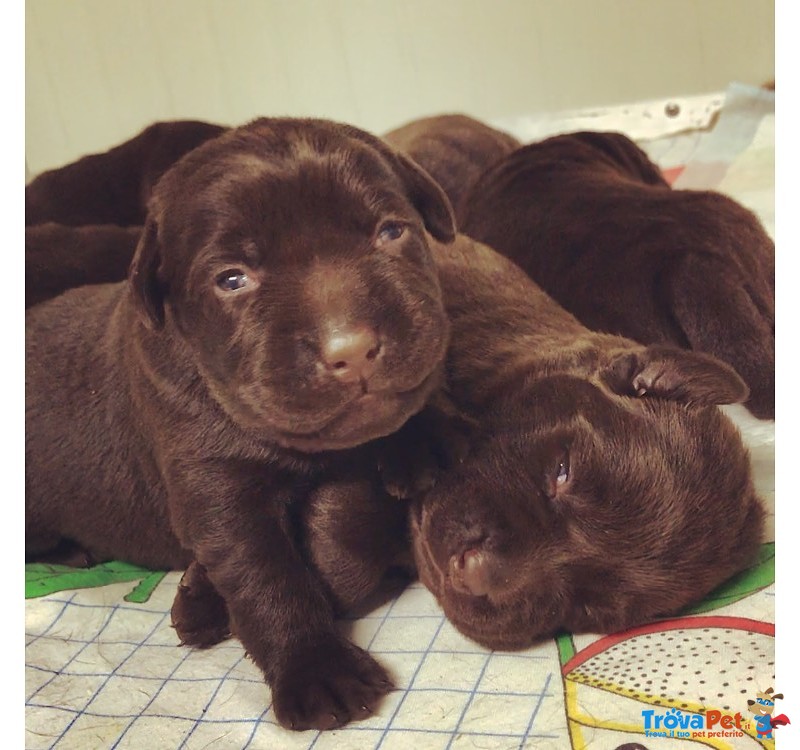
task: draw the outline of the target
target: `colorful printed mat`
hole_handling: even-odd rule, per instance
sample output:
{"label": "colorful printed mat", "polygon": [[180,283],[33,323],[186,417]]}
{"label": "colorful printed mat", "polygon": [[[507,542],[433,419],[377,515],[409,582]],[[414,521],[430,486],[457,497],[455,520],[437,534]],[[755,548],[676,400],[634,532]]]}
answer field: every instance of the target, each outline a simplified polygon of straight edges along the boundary
{"label": "colorful printed mat", "polygon": [[[625,745],[660,750],[682,747],[743,748],[774,747],[774,739],[761,738],[746,701],[757,700],[767,707],[774,684],[774,545],[770,534],[757,563],[683,616],[613,635],[564,636],[519,653],[490,652],[461,637],[445,619],[432,596],[418,583],[365,617],[341,622],[347,634],[389,668],[399,688],[386,698],[377,717],[328,733],[289,733],[278,726],[271,710],[269,690],[236,640],[203,652],[181,648],[170,625],[169,611],[179,578],[115,562],[86,571],[50,566],[26,566],[26,746],[29,750],[184,749],[392,749],[436,750],[468,748],[496,749],[611,750]],[[728,193],[758,213],[771,233],[774,229],[774,94],[737,86],[724,95],[691,104],[704,116],[698,130],[695,114],[687,114],[693,125],[676,133],[675,113],[664,115],[665,103],[581,115],[580,128],[620,130],[642,136],[635,117],[647,122],[646,135],[662,135],[641,144],[680,187],[710,187]],[[729,409],[751,450],[758,489],[771,508],[774,504],[774,424],[753,420],[740,406]],[[575,130],[576,118],[547,118],[549,132]],[[521,137],[542,131],[533,117],[511,129]],[[654,134],[653,113],[659,106],[664,126]],[[713,128],[706,127],[721,105],[720,116]],[[792,730],[780,724],[773,731],[773,736]],[[778,719],[783,707],[779,698],[773,712]]]}

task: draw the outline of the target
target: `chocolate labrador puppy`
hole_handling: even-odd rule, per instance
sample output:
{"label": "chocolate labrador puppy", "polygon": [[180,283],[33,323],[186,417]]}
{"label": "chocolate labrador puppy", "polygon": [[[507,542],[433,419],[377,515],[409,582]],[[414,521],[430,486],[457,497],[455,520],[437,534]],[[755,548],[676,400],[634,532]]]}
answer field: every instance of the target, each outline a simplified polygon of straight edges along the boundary
{"label": "chocolate labrador puppy", "polygon": [[522,648],[559,630],[613,632],[676,611],[697,600],[752,560],[761,541],[764,512],[753,488],[749,457],[736,428],[715,405],[744,401],[749,389],[730,366],[710,356],[665,345],[644,346],[624,338],[588,330],[504,258],[476,242],[436,248],[437,265],[452,326],[448,363],[449,387],[456,404],[481,423],[481,434],[468,458],[415,503],[412,519],[413,547],[420,578],[437,597],[449,619],[462,633],[491,648]]}
{"label": "chocolate labrador puppy", "polygon": [[211,140],[186,155],[157,182],[127,283],[76,288],[28,310],[26,321],[26,552],[36,556],[69,539],[95,559],[122,558],[151,567],[182,567],[196,558],[224,601],[241,641],[272,687],[274,711],[283,726],[328,728],[368,714],[391,685],[383,668],[337,633],[325,588],[304,562],[293,535],[297,507],[330,467],[372,465],[387,458],[359,446],[393,433],[417,414],[440,383],[449,330],[429,240],[451,241],[454,235],[453,216],[445,195],[427,174],[382,141],[355,128],[319,120],[261,119]]}
{"label": "chocolate labrador puppy", "polygon": [[[628,339],[587,330],[504,257],[462,236],[454,244],[433,249],[453,330],[447,360],[450,396],[481,425],[470,456],[441,476],[435,487],[412,502],[411,535],[419,578],[436,596],[449,620],[465,635],[491,649],[520,649],[564,629],[574,632],[615,632],[683,609],[753,561],[761,540],[764,512],[753,487],[749,457],[736,428],[715,405],[743,401],[748,389],[732,368],[710,356],[663,345],[643,346]],[[363,477],[331,483],[312,495],[302,520],[308,554],[338,606],[346,609],[373,590],[387,571],[402,564],[404,529],[395,504],[387,501],[379,486]],[[187,572],[187,586],[176,598],[173,617],[179,630],[201,630],[207,646],[220,639],[228,626],[225,613],[214,608],[213,588],[196,564]]]}
{"label": "chocolate labrador puppy", "polygon": [[753,213],[718,192],[671,190],[657,168],[631,140],[621,134],[587,132],[558,136],[518,149],[484,172],[465,197],[459,219],[460,230],[507,256],[524,269],[549,294],[591,329],[619,334],[646,344],[667,343],[711,354],[733,366],[750,387],[750,397],[745,405],[756,417],[774,419],[774,244]]}
{"label": "chocolate labrador puppy", "polygon": [[[673,611],[697,598],[747,562],[759,540],[762,513],[750,483],[748,458],[734,429],[710,404],[741,400],[747,389],[731,370],[712,358],[667,348],[646,348],[620,338],[588,332],[510,264],[482,246],[462,238],[450,249],[435,245],[434,254],[456,335],[449,356],[452,394],[486,427],[471,459],[449,475],[441,487],[416,502],[413,539],[423,581],[438,595],[449,617],[464,632],[484,644],[511,648],[526,645],[560,627],[610,630]],[[323,576],[325,592],[342,610],[369,594],[389,566],[403,565],[404,524],[396,502],[387,502],[385,491],[359,467],[354,478],[324,483],[311,492],[300,522],[312,562]],[[225,600],[218,595],[201,564],[188,569],[172,613],[179,633],[195,645],[211,645],[231,630]],[[717,513],[731,516],[730,545],[702,540]],[[642,524],[641,545],[632,540],[628,514]],[[553,575],[547,586],[554,600],[542,600],[540,573]],[[617,544],[630,550],[609,573]],[[615,458],[621,448],[630,461]],[[697,514],[697,528],[686,530]]]}

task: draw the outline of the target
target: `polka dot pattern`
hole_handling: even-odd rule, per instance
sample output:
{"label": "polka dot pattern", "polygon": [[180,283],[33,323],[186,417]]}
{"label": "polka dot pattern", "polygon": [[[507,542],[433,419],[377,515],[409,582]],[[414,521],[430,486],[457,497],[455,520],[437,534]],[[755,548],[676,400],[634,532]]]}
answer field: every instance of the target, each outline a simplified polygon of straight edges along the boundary
{"label": "polka dot pattern", "polygon": [[614,645],[595,655],[573,670],[567,677],[580,683],[606,690],[655,705],[701,711],[711,708],[726,711],[745,711],[747,695],[762,689],[755,681],[755,675],[774,681],[774,639],[767,635],[732,629],[704,628],[664,631],[660,638],[653,638],[650,634],[637,636]]}

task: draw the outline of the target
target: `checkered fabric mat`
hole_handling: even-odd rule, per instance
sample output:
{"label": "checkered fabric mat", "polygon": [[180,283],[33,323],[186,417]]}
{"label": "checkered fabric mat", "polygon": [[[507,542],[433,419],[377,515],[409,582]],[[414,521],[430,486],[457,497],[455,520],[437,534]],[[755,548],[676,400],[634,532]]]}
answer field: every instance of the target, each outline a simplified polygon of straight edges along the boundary
{"label": "checkered fabric mat", "polygon": [[466,640],[445,621],[433,598],[418,583],[366,617],[341,623],[354,642],[367,649],[391,670],[400,688],[386,699],[378,716],[330,733],[290,733],[278,727],[269,708],[269,693],[257,668],[246,658],[240,644],[233,640],[203,652],[179,647],[169,623],[169,609],[180,575],[169,574],[146,604],[128,604],[121,600],[130,584],[61,593],[39,603],[28,617],[26,657],[28,664],[28,748],[131,748],[325,748],[472,747],[467,738],[486,738],[489,747],[569,747],[569,740],[561,695],[558,653],[554,643],[522,653],[492,653]]}

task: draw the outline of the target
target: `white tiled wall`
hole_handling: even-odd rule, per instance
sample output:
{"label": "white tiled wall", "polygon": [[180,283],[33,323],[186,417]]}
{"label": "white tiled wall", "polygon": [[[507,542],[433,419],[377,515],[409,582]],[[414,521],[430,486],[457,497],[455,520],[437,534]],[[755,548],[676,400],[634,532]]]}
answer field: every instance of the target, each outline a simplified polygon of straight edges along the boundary
{"label": "white tiled wall", "polygon": [[158,119],[195,118],[235,125],[259,115],[309,115],[341,119],[380,133],[419,115],[458,110],[486,119],[721,90],[732,80],[757,84],[774,77],[774,0],[26,0],[26,159],[31,175],[116,144]]}

